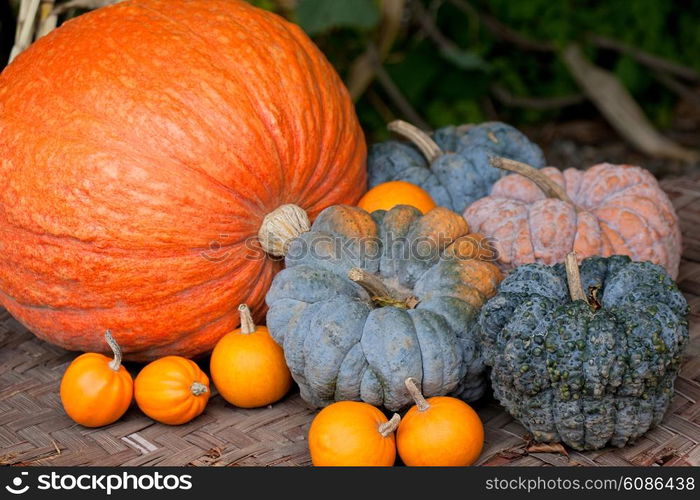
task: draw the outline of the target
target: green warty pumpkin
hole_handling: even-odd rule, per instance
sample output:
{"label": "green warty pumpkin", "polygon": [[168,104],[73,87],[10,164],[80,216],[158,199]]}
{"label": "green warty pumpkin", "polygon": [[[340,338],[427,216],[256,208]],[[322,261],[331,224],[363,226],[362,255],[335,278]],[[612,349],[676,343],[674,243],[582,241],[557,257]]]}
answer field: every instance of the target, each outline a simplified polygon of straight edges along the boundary
{"label": "green warty pumpkin", "polygon": [[568,277],[564,265],[527,264],[517,268],[499,285],[498,294],[487,302],[480,314],[480,333],[486,364],[492,368],[491,379],[495,396],[512,416],[522,423],[538,442],[562,442],[578,450],[598,449],[609,444],[619,447],[633,441],[660,422],[670,402],[684,347],[688,341],[687,302],[663,267],[646,262],[633,262],[627,256],[593,257],[583,260],[580,270],[580,286],[576,285],[578,269],[570,254],[567,260]]}

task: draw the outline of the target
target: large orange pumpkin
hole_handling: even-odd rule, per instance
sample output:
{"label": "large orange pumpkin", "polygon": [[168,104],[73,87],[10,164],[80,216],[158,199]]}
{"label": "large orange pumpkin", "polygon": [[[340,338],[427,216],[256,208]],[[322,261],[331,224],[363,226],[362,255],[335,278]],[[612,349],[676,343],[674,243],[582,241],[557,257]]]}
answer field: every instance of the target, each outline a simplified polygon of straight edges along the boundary
{"label": "large orange pumpkin", "polygon": [[[109,327],[120,340],[126,359],[145,360],[172,353],[188,357],[210,350],[220,337],[238,326],[237,304],[247,302],[259,320],[264,315],[264,294],[281,263],[262,256],[255,239],[266,216],[287,203],[301,207],[311,218],[331,204],[356,203],[366,189],[365,144],[347,91],[326,59],[298,27],[240,0],[131,0],[83,15],[41,39],[0,74],[0,303],[41,338],[71,350],[93,351],[105,348],[99,333]],[[285,231],[281,243],[265,231],[264,238],[278,247],[298,229],[271,216],[266,227]]]}
{"label": "large orange pumpkin", "polygon": [[650,172],[640,167],[625,165],[600,164],[583,171],[571,168],[563,171],[550,167],[537,170],[524,164],[503,158],[493,158],[494,165],[517,173],[501,178],[494,186],[490,195],[475,202],[463,213],[472,229],[491,239],[497,248],[500,265],[506,268],[537,262],[551,265],[563,261],[568,253],[575,251],[579,260],[592,256],[629,255],[633,260],[648,261],[663,266],[673,278],[678,274],[681,249],[681,236],[678,218],[670,201]]}

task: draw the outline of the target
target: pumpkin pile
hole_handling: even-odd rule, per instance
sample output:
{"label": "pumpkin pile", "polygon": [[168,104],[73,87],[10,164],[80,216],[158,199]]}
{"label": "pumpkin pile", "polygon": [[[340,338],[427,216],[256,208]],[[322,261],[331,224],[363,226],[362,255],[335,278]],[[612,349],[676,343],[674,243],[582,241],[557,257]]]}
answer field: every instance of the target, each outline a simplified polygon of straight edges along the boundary
{"label": "pumpkin pile", "polygon": [[[267,406],[286,396],[295,381],[305,402],[320,410],[309,430],[309,448],[314,465],[393,465],[398,455],[405,465],[465,466],[477,462],[485,433],[478,415],[466,402],[479,400],[491,386],[498,401],[539,441],[562,442],[579,451],[626,445],[660,422],[669,404],[688,334],[687,303],[673,281],[680,265],[681,234],[675,210],[651,173],[637,166],[601,164],[584,171],[546,167],[541,149],[513,127],[500,122],[447,127],[430,134],[399,120],[388,128],[406,140],[373,145],[366,165],[366,145],[347,91],[326,59],[298,27],[240,0],[129,0],[79,17],[41,39],[0,73],[0,303],[39,337],[67,349],[83,351],[67,368],[60,386],[61,401],[68,416],[86,427],[109,425],[123,416],[133,401],[150,418],[168,425],[185,424],[203,413],[212,394],[209,377],[192,358],[211,353],[209,369],[216,392],[240,409]],[[148,362],[133,380],[121,359]]]}
{"label": "pumpkin pile", "polygon": [[[91,428],[108,425],[116,421],[126,412],[134,398],[140,410],[153,420],[170,425],[180,425],[188,422],[203,413],[211,394],[209,378],[194,361],[180,356],[169,355],[155,360],[143,367],[134,381],[129,373],[121,364],[121,348],[108,330],[104,339],[113,351],[114,359],[95,353],[86,353],[75,359],[65,371],[61,384],[61,400],[66,414],[77,423]],[[224,336],[217,344],[211,356],[210,370],[219,394],[228,402],[241,408],[254,408],[272,404],[286,395],[291,385],[291,377],[280,348],[270,336],[266,328],[255,326],[248,305],[242,303],[238,308],[241,320],[241,327]]]}

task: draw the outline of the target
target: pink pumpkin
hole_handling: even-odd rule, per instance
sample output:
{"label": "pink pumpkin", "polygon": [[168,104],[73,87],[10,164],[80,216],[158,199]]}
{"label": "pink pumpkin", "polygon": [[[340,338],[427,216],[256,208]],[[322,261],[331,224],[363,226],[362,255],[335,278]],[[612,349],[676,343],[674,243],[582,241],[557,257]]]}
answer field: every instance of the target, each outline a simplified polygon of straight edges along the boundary
{"label": "pink pumpkin", "polygon": [[678,273],[681,249],[681,235],[677,216],[670,201],[650,172],[640,167],[625,165],[599,164],[584,171],[570,168],[563,171],[550,167],[539,170],[511,160],[494,158],[494,165],[517,173],[505,177],[496,182],[490,195],[477,201],[467,208],[464,215],[472,231],[493,239],[499,255],[499,262],[505,269],[537,261],[548,265],[563,261],[569,252],[576,251],[579,260],[594,255],[607,256],[621,253],[639,261],[649,261],[661,265],[675,278]]}

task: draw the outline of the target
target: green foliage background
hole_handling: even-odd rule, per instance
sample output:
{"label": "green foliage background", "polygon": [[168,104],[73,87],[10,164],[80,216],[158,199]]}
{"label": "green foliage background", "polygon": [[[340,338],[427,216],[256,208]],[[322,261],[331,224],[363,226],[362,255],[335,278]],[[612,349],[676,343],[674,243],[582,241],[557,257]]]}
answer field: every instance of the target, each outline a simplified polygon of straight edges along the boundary
{"label": "green foliage background", "polygon": [[[561,119],[583,117],[596,112],[590,104],[545,111],[510,107],[493,98],[493,87],[498,86],[514,96],[552,97],[576,94],[580,91],[556,52],[528,51],[496,35],[482,20],[484,15],[495,19],[528,39],[549,43],[559,50],[574,42],[583,46],[587,55],[598,65],[612,71],[630,91],[656,125],[662,129],[669,126],[677,96],[659,83],[650,69],[621,53],[597,48],[589,42],[591,34],[607,36],[631,46],[700,70],[700,1],[622,0],[476,0],[465,1],[436,0],[407,0],[401,31],[384,63],[384,67],[401,92],[430,126],[483,121],[496,112],[500,118],[518,125]],[[314,39],[345,79],[352,63],[378,35],[381,29],[380,0],[302,0],[283,2],[272,0],[252,0],[255,4],[281,13],[302,26]],[[389,114],[402,116],[376,81],[358,100],[356,108],[371,139],[385,138],[384,125]],[[458,52],[441,50],[422,28],[417,15],[416,2],[420,2],[418,11],[433,18],[439,31],[459,48]]]}
{"label": "green foliage background", "polygon": [[[602,36],[691,68],[700,73],[700,0],[246,0],[260,7],[275,12],[300,25],[315,41],[347,82],[352,80],[352,67],[370,46],[378,46],[387,28],[383,13],[388,5],[403,4],[400,29],[388,52],[380,56],[385,78],[374,80],[356,96],[357,112],[370,141],[382,140],[388,136],[384,124],[395,118],[419,121],[418,125],[435,128],[446,125],[498,119],[520,126],[598,117],[599,113],[589,101],[580,98],[574,105],[552,106],[545,110],[510,102],[503,95],[540,102],[554,98],[581,96],[581,91],[561,59],[561,50],[573,43],[581,45],[587,57],[597,65],[613,72],[642,107],[655,126],[662,130],[670,128],[679,96],[661,82],[654,70],[620,51],[601,47],[593,41],[592,36]],[[0,0],[0,69],[12,45],[18,0]],[[499,26],[510,33],[550,49],[532,50],[504,35]],[[61,22],[85,12],[83,8],[71,8],[61,18]],[[698,95],[700,80],[680,82]],[[408,105],[397,103],[396,95],[387,86],[388,79]]]}

